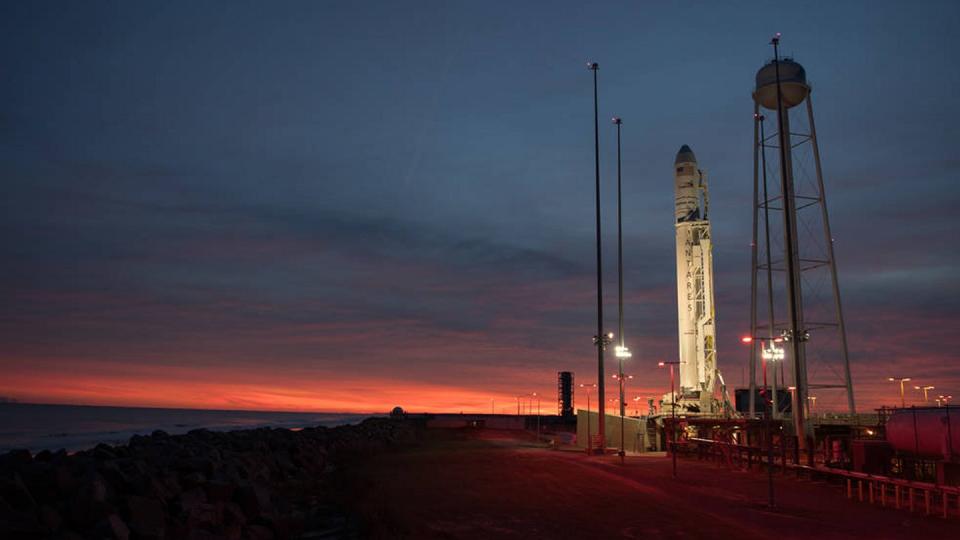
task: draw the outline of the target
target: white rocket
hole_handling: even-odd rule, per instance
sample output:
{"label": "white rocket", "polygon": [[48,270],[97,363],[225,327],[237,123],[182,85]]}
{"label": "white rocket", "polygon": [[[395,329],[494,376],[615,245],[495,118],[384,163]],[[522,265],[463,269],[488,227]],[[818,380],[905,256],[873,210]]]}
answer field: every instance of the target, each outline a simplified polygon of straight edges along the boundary
{"label": "white rocket", "polygon": [[698,167],[694,153],[687,145],[683,145],[675,158],[675,209],[680,386],[678,403],[697,404],[701,412],[714,412],[713,392],[717,373],[714,287],[712,257],[711,227],[708,218],[708,196],[706,176]]}

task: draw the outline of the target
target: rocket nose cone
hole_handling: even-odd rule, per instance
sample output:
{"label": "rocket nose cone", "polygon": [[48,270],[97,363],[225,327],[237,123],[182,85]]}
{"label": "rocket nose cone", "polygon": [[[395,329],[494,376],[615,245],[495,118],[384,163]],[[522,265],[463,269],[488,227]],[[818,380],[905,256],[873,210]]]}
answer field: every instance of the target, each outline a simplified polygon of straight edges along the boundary
{"label": "rocket nose cone", "polygon": [[688,145],[684,144],[679,150],[675,160],[675,164],[683,163],[687,162],[692,163],[696,163],[696,159],[694,154]]}

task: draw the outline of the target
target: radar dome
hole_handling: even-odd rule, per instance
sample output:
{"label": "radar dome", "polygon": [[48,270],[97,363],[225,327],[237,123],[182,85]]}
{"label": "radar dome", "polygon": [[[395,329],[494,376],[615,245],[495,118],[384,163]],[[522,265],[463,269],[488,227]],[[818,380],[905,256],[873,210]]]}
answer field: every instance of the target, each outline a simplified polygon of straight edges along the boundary
{"label": "radar dome", "polygon": [[[782,99],[784,107],[789,108],[801,104],[811,90],[806,79],[805,69],[798,63],[791,59],[780,59],[779,64],[779,73]],[[771,60],[756,73],[756,89],[753,95],[756,102],[766,109],[776,110],[777,106],[776,63]]]}

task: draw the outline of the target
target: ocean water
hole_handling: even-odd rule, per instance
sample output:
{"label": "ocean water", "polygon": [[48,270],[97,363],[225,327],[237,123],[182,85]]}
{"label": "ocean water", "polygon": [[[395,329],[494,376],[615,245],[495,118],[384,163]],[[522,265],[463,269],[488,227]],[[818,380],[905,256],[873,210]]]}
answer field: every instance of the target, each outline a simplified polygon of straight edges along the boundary
{"label": "ocean water", "polygon": [[0,403],[0,453],[15,449],[27,449],[33,451],[65,449],[69,452],[91,448],[99,443],[124,444],[135,434],[147,435],[156,430],[163,430],[170,434],[178,434],[201,428],[222,431],[262,427],[297,428],[316,426],[333,426],[358,423],[370,414],[243,411],[146,408]]}

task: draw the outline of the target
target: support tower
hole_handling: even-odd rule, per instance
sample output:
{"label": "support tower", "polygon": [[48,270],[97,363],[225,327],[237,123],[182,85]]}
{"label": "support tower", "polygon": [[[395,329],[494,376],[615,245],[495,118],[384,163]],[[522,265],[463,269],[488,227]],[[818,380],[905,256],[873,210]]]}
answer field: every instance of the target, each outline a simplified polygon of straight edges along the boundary
{"label": "support tower", "polygon": [[[846,336],[834,254],[834,244],[828,216],[812,102],[804,68],[792,59],[779,57],[779,35],[773,39],[774,57],[757,72],[754,94],[754,190],[751,292],[751,336],[755,337],[752,343],[749,360],[749,415],[754,418],[763,405],[755,402],[758,369],[764,348],[774,349],[773,340],[780,340],[785,354],[784,365],[771,368],[776,378],[777,369],[791,374],[794,423],[803,446],[806,442],[808,400],[812,390],[836,389],[846,391],[843,403],[852,415],[855,411]],[[764,124],[764,111],[771,117]]]}

